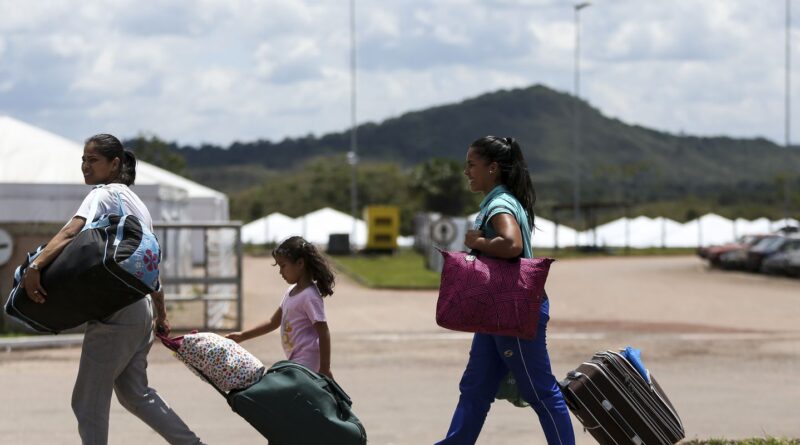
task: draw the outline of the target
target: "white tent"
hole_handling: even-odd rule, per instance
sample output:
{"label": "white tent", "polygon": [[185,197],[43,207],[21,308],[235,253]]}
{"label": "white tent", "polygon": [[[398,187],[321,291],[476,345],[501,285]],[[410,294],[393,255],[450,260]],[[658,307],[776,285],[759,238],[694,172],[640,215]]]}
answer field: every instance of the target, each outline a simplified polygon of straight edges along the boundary
{"label": "white tent", "polygon": [[[631,239],[634,234],[638,234],[650,231],[652,219],[644,216],[640,216],[633,219],[624,217],[601,225],[581,233],[582,244],[588,244],[602,246],[612,246],[619,247],[626,246],[633,247]],[[652,235],[650,232],[646,235]]]}
{"label": "white tent", "polygon": [[679,223],[666,218],[660,217],[654,219],[644,216],[633,218],[621,218],[599,226],[594,231],[590,230],[581,233],[582,243],[603,246],[641,248],[663,247],[670,236],[675,233],[683,226]]}
{"label": "white tent", "polygon": [[[63,222],[69,218],[89,189],[84,183],[80,168],[83,145],[6,116],[0,116],[0,188],[0,222]],[[226,195],[145,162],[138,162],[135,189],[148,207],[155,220],[170,221],[192,220],[215,221],[228,221],[228,201]]]}
{"label": "white tent", "polygon": [[276,212],[269,215],[248,223],[242,227],[242,238],[243,242],[253,244],[278,243],[287,238],[295,234],[299,234],[301,230],[300,222],[281,213]]}
{"label": "white tent", "polygon": [[535,227],[532,234],[532,243],[533,247],[548,248],[575,246],[577,239],[577,233],[573,228],[559,224],[557,227],[554,222],[544,218],[536,216],[534,220]]}
{"label": "white tent", "polygon": [[772,231],[773,224],[768,218],[760,218],[751,221],[741,218],[737,218],[734,222],[734,228],[737,237],[745,235],[751,235],[766,234]]}
{"label": "white tent", "polygon": [[639,248],[667,247],[667,240],[677,232],[684,226],[680,223],[671,219],[662,217],[653,218],[649,228],[643,228],[634,232],[631,238],[631,246]]}
{"label": "white tent", "polygon": [[[7,116],[0,116],[0,216],[0,222],[41,223],[64,223],[72,216],[90,189],[84,182],[80,167],[83,145],[17,120]],[[228,200],[224,194],[189,180],[145,162],[137,162],[137,175],[133,189],[144,202],[155,221],[177,222],[228,221]],[[172,234],[164,242],[175,257],[187,258],[191,250],[191,259],[195,264],[202,261],[204,239],[200,231],[187,232],[180,234]]]}
{"label": "white tent", "polygon": [[350,234],[350,242],[357,248],[364,248],[366,240],[366,224],[360,219],[355,219],[355,238],[352,234],[354,219],[348,214],[326,207],[294,219],[277,212],[246,224],[242,229],[243,242],[257,244],[270,243],[277,243],[291,236],[301,236],[310,242],[322,248],[327,246],[330,234]]}
{"label": "white tent", "polygon": [[[273,213],[242,226],[242,236],[243,242],[252,244],[279,243],[289,237],[298,235],[323,248],[327,246],[330,234],[340,234],[345,233],[351,236],[353,218],[346,214],[329,208],[324,208],[297,218],[291,218],[278,212]],[[366,225],[360,218],[356,224],[357,233],[355,240],[350,242],[357,248],[365,248],[366,232]],[[411,247],[414,242],[414,237],[404,237],[400,236],[397,240],[399,247]]]}
{"label": "white tent", "polygon": [[777,230],[786,227],[791,227],[800,228],[800,221],[790,218],[784,218],[784,219],[772,221],[771,227],[772,225],[773,230]]}
{"label": "white tent", "polygon": [[666,247],[697,247],[728,243],[734,241],[736,235],[733,221],[713,213],[709,213],[697,219],[684,223],[681,228],[668,236],[666,240]]}
{"label": "white tent", "polygon": [[363,248],[366,243],[367,228],[365,222],[359,219],[355,219],[355,227],[354,226],[354,218],[347,214],[327,207],[315,211],[296,219],[297,223],[297,230],[294,234],[303,236],[306,240],[319,246],[327,246],[330,234],[350,234],[350,243],[357,248]]}

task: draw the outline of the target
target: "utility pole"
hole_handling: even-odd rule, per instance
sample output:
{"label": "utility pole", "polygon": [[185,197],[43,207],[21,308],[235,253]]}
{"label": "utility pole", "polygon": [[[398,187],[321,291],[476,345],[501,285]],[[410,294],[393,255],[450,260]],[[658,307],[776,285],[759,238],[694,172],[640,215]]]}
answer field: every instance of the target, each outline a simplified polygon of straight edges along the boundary
{"label": "utility pole", "polygon": [[351,103],[351,132],[350,150],[347,155],[348,162],[351,166],[351,213],[353,220],[350,243],[354,245],[357,231],[358,209],[357,174],[358,159],[357,128],[357,74],[356,69],[357,65],[356,50],[356,7],[355,0],[350,0],[350,43],[351,49],[350,53]]}
{"label": "utility pole", "polygon": [[[791,149],[790,133],[791,125],[790,121],[791,115],[791,37],[791,0],[785,0],[785,120],[784,124],[785,128],[785,149]],[[784,219],[790,218],[789,201],[791,176],[787,173],[783,182],[784,208]]]}
{"label": "utility pole", "polygon": [[785,0],[786,15],[785,20],[785,144],[786,148],[790,148],[790,128],[791,106],[790,94],[791,88],[791,79],[790,75],[791,69],[791,41],[790,37],[791,33],[791,0]]}
{"label": "utility pole", "polygon": [[578,233],[581,226],[581,176],[580,161],[581,157],[580,148],[580,138],[579,134],[580,130],[579,105],[580,89],[580,10],[589,6],[588,2],[574,4],[575,53],[574,54],[574,87],[573,110],[573,135],[572,139],[573,147],[573,172],[574,176],[573,209],[574,227],[576,231],[576,247],[579,244]]}

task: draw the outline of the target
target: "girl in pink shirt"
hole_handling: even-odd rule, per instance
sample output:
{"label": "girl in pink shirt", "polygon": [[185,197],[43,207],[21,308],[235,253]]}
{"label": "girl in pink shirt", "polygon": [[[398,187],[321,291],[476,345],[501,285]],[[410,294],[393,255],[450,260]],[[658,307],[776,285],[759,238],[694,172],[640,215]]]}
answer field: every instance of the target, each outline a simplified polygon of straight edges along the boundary
{"label": "girl in pink shirt", "polygon": [[280,327],[281,339],[287,359],[301,364],[312,370],[333,378],[330,366],[331,344],[322,298],[333,294],[334,275],[323,255],[310,243],[298,236],[293,236],[281,243],[272,253],[283,279],[291,285],[285,293],[281,304],[270,320],[248,330],[228,334],[226,337],[238,342],[266,334]]}

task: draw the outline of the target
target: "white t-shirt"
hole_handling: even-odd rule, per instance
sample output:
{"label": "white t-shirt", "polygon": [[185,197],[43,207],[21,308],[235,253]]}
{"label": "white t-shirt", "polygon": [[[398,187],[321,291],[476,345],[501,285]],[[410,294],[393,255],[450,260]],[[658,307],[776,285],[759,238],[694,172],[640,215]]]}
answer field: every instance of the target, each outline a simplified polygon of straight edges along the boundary
{"label": "white t-shirt", "polygon": [[[74,216],[85,218],[87,224],[104,214],[122,214],[117,196],[118,193],[127,214],[131,214],[137,217],[141,224],[145,225],[152,231],[153,229],[151,216],[147,208],[137,195],[124,184],[114,183],[93,188],[86,197]],[[94,215],[90,215],[92,204],[96,197],[98,198],[98,204],[97,209]]]}

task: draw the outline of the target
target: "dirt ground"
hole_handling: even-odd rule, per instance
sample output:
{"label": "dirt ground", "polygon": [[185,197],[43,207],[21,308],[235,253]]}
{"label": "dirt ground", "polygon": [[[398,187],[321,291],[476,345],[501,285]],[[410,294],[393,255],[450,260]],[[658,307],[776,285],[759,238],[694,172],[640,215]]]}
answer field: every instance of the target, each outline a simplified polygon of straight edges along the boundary
{"label": "dirt ground", "polygon": [[[560,378],[598,350],[634,346],[642,349],[644,362],[659,381],[680,413],[689,438],[776,436],[800,437],[800,280],[709,270],[694,257],[570,259],[554,263],[548,284],[552,312],[548,338],[554,373]],[[442,330],[434,322],[436,291],[379,291],[364,289],[340,274],[334,297],[325,301],[333,338],[333,373],[354,400],[354,411],[364,422],[371,445],[430,445],[445,435],[458,395],[458,382],[468,354],[470,335]],[[0,442],[6,444],[79,444],[69,399],[80,352],[75,348],[0,353]],[[222,398],[175,359],[160,345],[154,345],[149,366],[150,382],[206,443],[231,445],[265,443],[264,439],[230,409]],[[276,308],[285,287],[269,259],[247,258],[245,262],[245,326],[251,326],[269,317]],[[478,444],[490,445],[546,443],[532,410],[516,408],[506,402],[494,403]],[[139,444],[164,443],[155,433],[113,401],[110,444]],[[283,358],[276,333],[243,344],[267,364]],[[573,418],[578,444],[595,443]]]}

